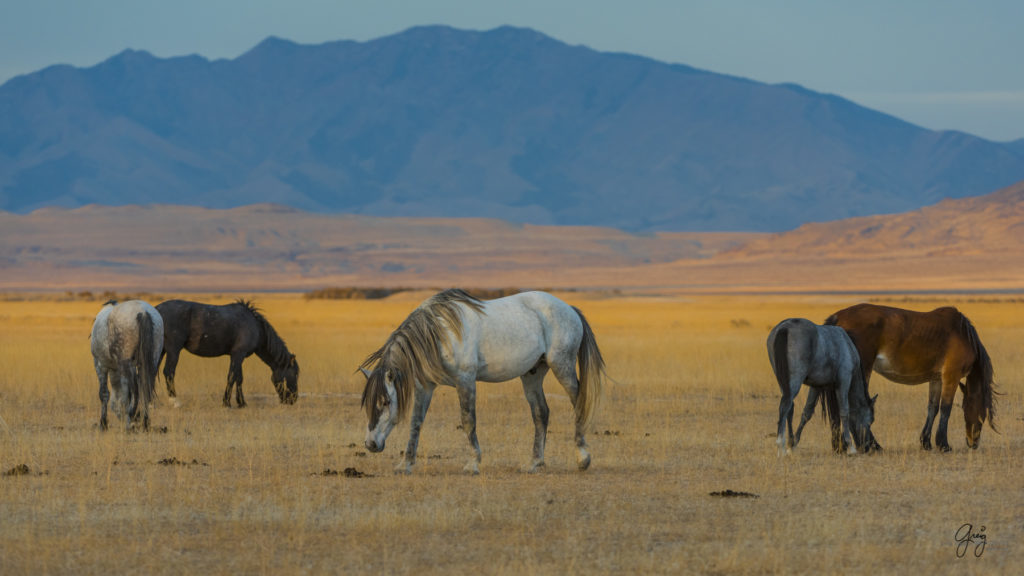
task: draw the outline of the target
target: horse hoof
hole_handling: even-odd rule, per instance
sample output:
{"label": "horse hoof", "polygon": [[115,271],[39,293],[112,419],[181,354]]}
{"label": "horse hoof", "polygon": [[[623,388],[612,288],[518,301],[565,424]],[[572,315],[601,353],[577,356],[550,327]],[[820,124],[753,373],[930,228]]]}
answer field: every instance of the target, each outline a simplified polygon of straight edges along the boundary
{"label": "horse hoof", "polygon": [[478,465],[475,461],[467,464],[463,469],[465,473],[475,476],[480,474]]}
{"label": "horse hoof", "polygon": [[952,451],[951,447],[947,445],[939,445],[939,450],[944,453],[947,453]]}
{"label": "horse hoof", "polygon": [[170,398],[172,407],[176,409],[182,407],[182,403],[175,397]]}
{"label": "horse hoof", "polygon": [[545,462],[537,462],[532,465],[528,471],[528,473],[533,474],[541,472],[545,469]]}
{"label": "horse hoof", "polygon": [[587,470],[591,463],[591,458],[588,453],[587,455],[578,461],[578,470],[583,471]]}

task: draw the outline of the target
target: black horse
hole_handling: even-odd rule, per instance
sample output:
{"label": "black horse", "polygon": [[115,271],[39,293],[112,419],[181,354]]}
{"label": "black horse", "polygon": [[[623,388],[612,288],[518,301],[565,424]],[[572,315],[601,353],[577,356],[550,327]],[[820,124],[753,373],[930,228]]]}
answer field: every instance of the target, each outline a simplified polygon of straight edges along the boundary
{"label": "black horse", "polygon": [[163,319],[164,327],[164,352],[166,359],[163,371],[169,396],[175,398],[174,375],[182,347],[196,355],[203,357],[230,355],[231,360],[223,403],[230,408],[231,387],[236,385],[236,403],[240,408],[246,405],[242,389],[242,361],[254,353],[272,369],[272,381],[282,403],[293,404],[297,398],[297,384],[299,369],[296,359],[270,324],[251,302],[240,299],[234,303],[225,305],[210,305],[181,300],[169,300],[156,307]]}

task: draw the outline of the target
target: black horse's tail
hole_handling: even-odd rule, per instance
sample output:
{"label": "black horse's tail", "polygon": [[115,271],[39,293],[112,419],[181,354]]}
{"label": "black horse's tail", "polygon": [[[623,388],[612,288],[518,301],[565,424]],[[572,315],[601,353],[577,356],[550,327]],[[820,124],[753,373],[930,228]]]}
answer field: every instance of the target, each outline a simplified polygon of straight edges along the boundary
{"label": "black horse's tail", "polygon": [[155,395],[155,384],[157,369],[154,359],[156,355],[154,335],[154,322],[148,313],[144,311],[137,314],[136,319],[139,332],[137,348],[135,354],[138,378],[137,388],[139,397],[136,411],[140,411],[144,426],[148,426],[148,415],[149,405]]}
{"label": "black horse's tail", "polygon": [[967,377],[968,389],[973,393],[981,391],[982,397],[982,403],[983,409],[981,417],[983,422],[987,420],[991,428],[998,432],[994,422],[995,410],[994,394],[996,394],[993,383],[994,375],[991,360],[973,325],[966,317],[961,315],[963,320],[962,328],[974,352],[975,360]]}

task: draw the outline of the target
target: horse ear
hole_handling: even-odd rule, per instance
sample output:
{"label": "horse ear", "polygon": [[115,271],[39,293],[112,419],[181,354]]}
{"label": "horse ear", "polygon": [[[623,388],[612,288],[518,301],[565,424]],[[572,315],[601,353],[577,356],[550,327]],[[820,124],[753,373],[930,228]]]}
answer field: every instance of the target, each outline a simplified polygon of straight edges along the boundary
{"label": "horse ear", "polygon": [[294,354],[291,354],[290,357],[289,362],[289,366],[293,368],[296,364],[296,358]]}
{"label": "horse ear", "polygon": [[876,401],[878,397],[878,394],[875,394],[870,400],[872,407],[874,406]]}
{"label": "horse ear", "polygon": [[966,396],[967,394],[967,389],[964,384],[963,382],[958,382],[958,385],[962,393]]}
{"label": "horse ear", "polygon": [[371,372],[366,369],[362,367],[358,368],[364,375],[368,380],[371,376]]}

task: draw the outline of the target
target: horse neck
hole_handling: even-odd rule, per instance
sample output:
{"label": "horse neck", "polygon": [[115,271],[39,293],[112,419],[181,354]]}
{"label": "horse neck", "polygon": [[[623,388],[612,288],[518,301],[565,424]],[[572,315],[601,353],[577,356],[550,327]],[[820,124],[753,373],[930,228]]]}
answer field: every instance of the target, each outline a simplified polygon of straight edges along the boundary
{"label": "horse neck", "polygon": [[290,353],[283,340],[279,337],[271,326],[265,320],[260,319],[259,323],[260,327],[259,343],[256,348],[255,353],[263,362],[272,368],[282,367],[287,363]]}
{"label": "horse neck", "polygon": [[851,382],[850,391],[850,403],[851,409],[863,410],[869,408],[870,404],[864,378],[860,375],[854,375]]}

